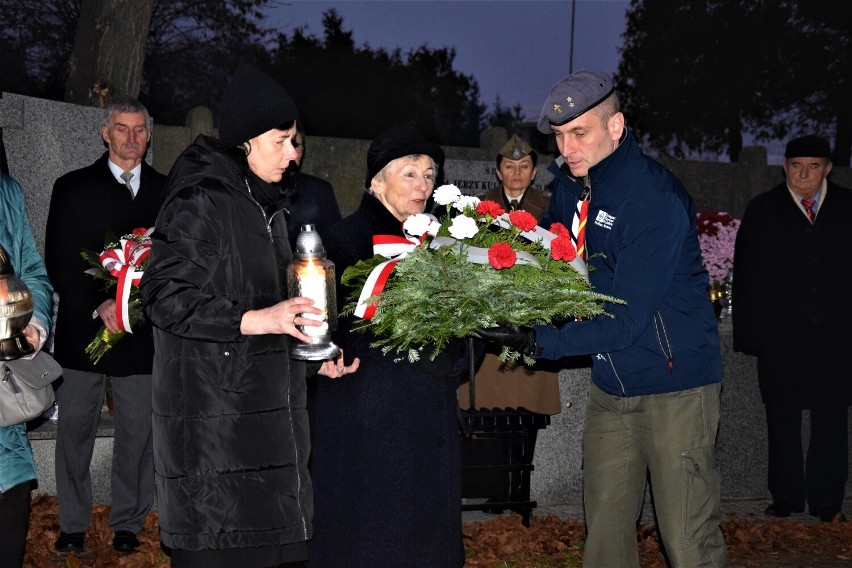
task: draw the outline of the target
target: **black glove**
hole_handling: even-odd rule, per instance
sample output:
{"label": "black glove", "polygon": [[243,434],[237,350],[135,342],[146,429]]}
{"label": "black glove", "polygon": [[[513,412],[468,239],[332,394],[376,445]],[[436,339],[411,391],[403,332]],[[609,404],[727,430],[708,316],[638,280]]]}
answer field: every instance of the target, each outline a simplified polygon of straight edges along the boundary
{"label": "black glove", "polygon": [[531,356],[535,354],[536,348],[536,334],[534,329],[530,327],[524,326],[517,328],[506,326],[498,326],[477,331],[473,336],[489,341],[506,346],[524,355]]}

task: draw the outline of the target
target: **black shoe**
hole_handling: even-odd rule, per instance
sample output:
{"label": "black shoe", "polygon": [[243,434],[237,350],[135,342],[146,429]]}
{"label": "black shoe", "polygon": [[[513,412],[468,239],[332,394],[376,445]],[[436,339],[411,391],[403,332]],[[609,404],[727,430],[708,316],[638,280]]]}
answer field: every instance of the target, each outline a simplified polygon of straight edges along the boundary
{"label": "black shoe", "polygon": [[129,552],[133,551],[141,545],[135,534],[129,531],[121,530],[116,532],[112,544],[112,545],[115,550],[122,552]]}
{"label": "black shoe", "polygon": [[841,512],[810,512],[811,516],[818,517],[821,522],[825,522],[830,523],[834,521],[835,517],[838,517],[838,522],[843,523],[847,521],[845,514]]}
{"label": "black shoe", "polygon": [[84,548],[85,538],[85,533],[81,532],[77,533],[67,533],[60,531],[60,534],[55,543],[54,548],[61,553],[82,552]]}
{"label": "black shoe", "polygon": [[494,505],[497,503],[502,503],[506,501],[506,499],[501,499],[489,498],[482,509],[483,513],[490,514],[500,515],[504,513],[504,509],[502,506]]}
{"label": "black shoe", "polygon": [[770,516],[782,518],[788,517],[793,513],[800,513],[804,511],[804,508],[795,508],[783,502],[772,502],[765,510],[765,514]]}

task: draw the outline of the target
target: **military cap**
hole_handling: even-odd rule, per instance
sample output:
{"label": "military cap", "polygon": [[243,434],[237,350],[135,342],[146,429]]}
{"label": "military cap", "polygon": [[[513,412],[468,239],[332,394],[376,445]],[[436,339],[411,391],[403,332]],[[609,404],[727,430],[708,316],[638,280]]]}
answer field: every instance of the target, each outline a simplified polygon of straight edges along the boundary
{"label": "military cap", "polygon": [[502,157],[513,160],[519,160],[528,155],[533,151],[528,144],[515,133],[502,147],[499,153]]}
{"label": "military cap", "polygon": [[786,147],[785,154],[785,158],[804,157],[814,157],[831,159],[831,155],[829,142],[823,138],[813,135],[807,135],[789,141]]}
{"label": "military cap", "polygon": [[567,76],[553,86],[543,106],[537,125],[538,130],[545,134],[551,133],[551,125],[562,125],[578,117],[604,100],[613,92],[614,88],[611,78],[606,74],[599,71],[583,69]]}

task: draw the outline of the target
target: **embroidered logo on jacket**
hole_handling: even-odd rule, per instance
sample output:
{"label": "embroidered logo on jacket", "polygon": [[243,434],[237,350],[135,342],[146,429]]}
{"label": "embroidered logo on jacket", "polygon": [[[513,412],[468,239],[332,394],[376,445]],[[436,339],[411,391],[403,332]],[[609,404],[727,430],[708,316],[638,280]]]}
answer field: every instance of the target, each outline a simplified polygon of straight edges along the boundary
{"label": "embroidered logo on jacket", "polygon": [[607,229],[611,229],[614,222],[616,218],[613,216],[602,210],[598,212],[598,213],[595,219],[594,224]]}

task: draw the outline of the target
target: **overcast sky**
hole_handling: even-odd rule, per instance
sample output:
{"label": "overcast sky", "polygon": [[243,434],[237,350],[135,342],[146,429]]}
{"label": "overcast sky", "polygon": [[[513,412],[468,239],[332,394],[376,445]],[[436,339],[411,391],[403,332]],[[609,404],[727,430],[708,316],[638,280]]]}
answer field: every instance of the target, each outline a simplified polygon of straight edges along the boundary
{"label": "overcast sky", "polygon": [[[571,30],[572,0],[550,1],[525,0],[503,1],[486,0],[402,1],[376,1],[280,1],[269,13],[269,22],[287,34],[297,27],[304,26],[314,35],[322,37],[321,17],[324,11],[334,7],[342,17],[344,29],[352,31],[356,45],[408,50],[426,44],[434,48],[447,46],[456,48],[455,69],[474,77],[480,86],[481,100],[490,107],[498,94],[505,107],[520,103],[526,118],[532,120],[537,118],[550,87],[568,73],[571,62]],[[612,74],[617,68],[628,0],[576,0],[575,15],[573,69],[595,68]]]}

